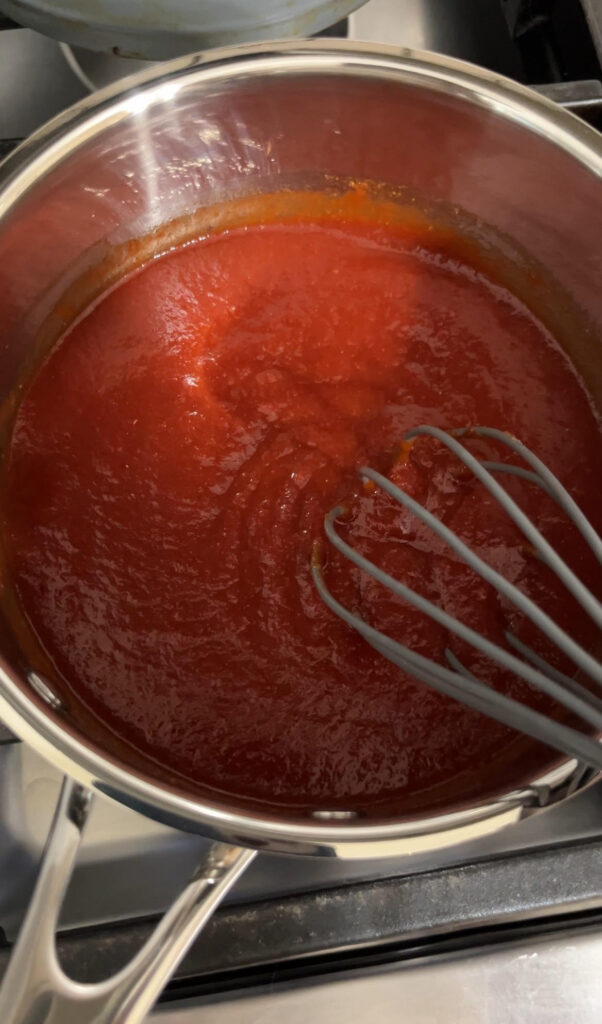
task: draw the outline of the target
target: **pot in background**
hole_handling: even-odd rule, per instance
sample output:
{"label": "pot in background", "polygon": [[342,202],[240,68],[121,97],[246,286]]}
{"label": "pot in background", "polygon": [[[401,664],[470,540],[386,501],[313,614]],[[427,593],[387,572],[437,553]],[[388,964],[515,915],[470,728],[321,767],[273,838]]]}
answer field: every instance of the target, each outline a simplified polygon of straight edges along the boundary
{"label": "pot in background", "polygon": [[363,4],[364,0],[246,0],[151,0],[0,0],[0,11],[17,22],[66,43],[135,60],[164,60],[202,49],[262,40],[311,36],[335,24]]}

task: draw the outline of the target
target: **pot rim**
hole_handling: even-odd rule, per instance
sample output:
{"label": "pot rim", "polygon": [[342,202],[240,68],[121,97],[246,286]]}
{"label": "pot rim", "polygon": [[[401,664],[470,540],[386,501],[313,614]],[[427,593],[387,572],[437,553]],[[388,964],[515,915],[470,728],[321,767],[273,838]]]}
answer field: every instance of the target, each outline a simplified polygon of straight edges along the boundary
{"label": "pot rim", "polygon": [[[0,223],[31,187],[89,137],[145,108],[149,104],[176,94],[180,87],[192,82],[212,84],[275,72],[297,74],[328,74],[390,80],[444,92],[517,123],[557,145],[589,171],[602,178],[602,135],[527,87],[465,62],[426,52],[335,40],[308,40],[230,47],[177,59],[135,75],[88,97],[44,125],[7,157],[0,167]],[[9,728],[55,766],[88,786],[164,823],[240,843],[288,852],[317,853],[347,857],[390,856],[433,849],[490,833],[521,817],[527,805],[551,803],[581,785],[577,762],[561,759],[554,768],[521,788],[480,804],[449,812],[385,822],[346,824],[338,811],[317,822],[277,819],[202,801],[140,774],[101,752],[63,724],[41,696],[27,693],[15,672],[0,657],[0,713]]]}

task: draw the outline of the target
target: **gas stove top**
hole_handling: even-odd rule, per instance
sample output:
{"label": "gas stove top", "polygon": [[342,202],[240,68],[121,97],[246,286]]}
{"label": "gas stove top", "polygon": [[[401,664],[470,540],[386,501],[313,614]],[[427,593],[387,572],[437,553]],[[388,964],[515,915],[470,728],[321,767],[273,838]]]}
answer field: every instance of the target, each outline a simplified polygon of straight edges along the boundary
{"label": "gas stove top", "polygon": [[[455,952],[558,932],[583,935],[602,924],[602,782],[565,803],[504,832],[445,851],[401,859],[347,862],[260,854],[194,946],[163,997],[177,1002],[187,1022],[189,1006],[243,986],[259,993],[261,985],[307,981],[336,972],[337,976],[422,958],[431,960]],[[602,0],[373,0],[327,34],[437,51],[470,60],[536,87],[602,128]],[[89,982],[112,973],[131,956],[198,863],[205,840],[163,827],[113,803],[98,798],[63,910],[58,946],[61,960],[72,977]],[[136,70],[137,62],[76,51],[3,20],[0,29],[0,155],[60,110],[86,96],[90,89]],[[5,964],[29,898],[60,783],[60,775],[0,727],[0,974]],[[548,1016],[549,1023],[576,1018]]]}

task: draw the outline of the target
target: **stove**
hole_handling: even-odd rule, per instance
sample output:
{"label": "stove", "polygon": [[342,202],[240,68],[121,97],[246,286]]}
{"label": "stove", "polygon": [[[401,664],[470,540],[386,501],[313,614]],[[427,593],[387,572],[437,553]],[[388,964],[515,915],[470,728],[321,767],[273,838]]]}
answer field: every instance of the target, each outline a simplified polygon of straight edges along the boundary
{"label": "stove", "polygon": [[[573,950],[561,963],[591,1003],[578,1003],[580,1024],[592,1023],[602,1002],[602,981],[578,972],[602,946],[602,787],[601,782],[563,804],[507,830],[446,851],[374,862],[259,855],[181,964],[156,1013],[161,1024],[195,1024],[202,1021],[297,1019],[299,991],[303,993],[304,1016],[320,1020],[318,989],[332,1010],[330,1020],[374,1013],[382,992],[389,991],[378,1020],[386,1021],[403,999],[410,1000],[412,1021],[520,1021],[573,1022],[576,1003],[554,998],[541,1018],[528,1000],[514,1016],[497,1016],[492,1002],[470,1003],[434,1008],[424,981],[413,981],[416,963],[435,969],[440,993],[475,992],[489,975],[503,994],[516,980],[508,965],[539,954],[539,980],[551,990],[561,974],[557,950]],[[326,34],[432,50],[469,60],[533,86],[602,129],[602,0],[372,0]],[[67,972],[80,981],[95,981],[114,972],[131,957],[194,869],[206,845],[204,839],[167,828],[98,797],[62,913],[57,949]],[[140,62],[75,50],[0,18],[0,156],[57,112],[87,95],[89,91],[136,69]],[[61,781],[57,772],[0,726],[0,974],[4,968],[28,902]],[[486,948],[491,955],[474,970],[463,957]],[[344,999],[334,979],[351,981]],[[395,996],[397,974],[402,967],[406,979]],[[411,1003],[414,990],[422,992],[422,1002]],[[360,993],[353,986],[360,978],[365,984]],[[462,963],[462,984],[454,970]]]}

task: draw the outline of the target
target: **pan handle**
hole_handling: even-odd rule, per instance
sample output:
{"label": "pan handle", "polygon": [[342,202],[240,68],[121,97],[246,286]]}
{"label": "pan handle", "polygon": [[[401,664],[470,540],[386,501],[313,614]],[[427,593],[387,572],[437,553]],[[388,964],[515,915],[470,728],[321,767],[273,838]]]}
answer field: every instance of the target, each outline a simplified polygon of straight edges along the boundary
{"label": "pan handle", "polygon": [[0,993],[0,1021],[4,1024],[140,1024],[178,964],[209,917],[255,855],[254,851],[217,842],[212,843],[205,858],[192,879],[159,923],[137,956],[112,978],[96,984],[81,984],[68,978],[59,966],[55,941],[57,919],[92,803],[93,792],[65,777],[34,893],[11,958]]}

